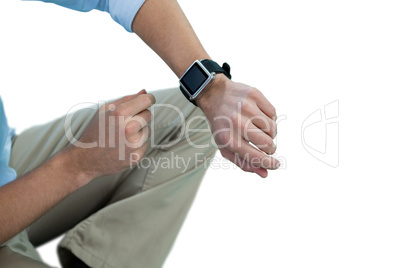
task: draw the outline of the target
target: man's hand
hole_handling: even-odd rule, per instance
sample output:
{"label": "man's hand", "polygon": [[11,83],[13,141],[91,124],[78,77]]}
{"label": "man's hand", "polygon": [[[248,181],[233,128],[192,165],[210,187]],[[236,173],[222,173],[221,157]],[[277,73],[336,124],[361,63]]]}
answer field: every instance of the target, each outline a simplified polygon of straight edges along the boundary
{"label": "man's hand", "polygon": [[260,91],[244,84],[236,83],[226,78],[224,75],[220,74],[216,78],[212,85],[196,102],[204,112],[210,124],[215,141],[223,156],[241,168],[245,171],[256,173],[262,177],[267,177],[267,169],[277,169],[279,166],[279,161],[269,155],[273,154],[276,150],[276,146],[273,141],[277,133],[276,120],[277,118],[275,109]]}
{"label": "man's hand", "polygon": [[100,108],[87,127],[79,141],[67,147],[35,169],[0,188],[0,237],[0,244],[4,243],[29,225],[64,198],[96,177],[119,172],[130,166],[130,154],[135,153],[137,162],[145,154],[147,147],[147,140],[150,134],[150,129],[148,125],[151,119],[151,114],[148,109],[155,101],[154,96],[143,91],[137,94],[126,97],[104,105]]}
{"label": "man's hand", "polygon": [[78,142],[69,146],[67,151],[70,155],[71,162],[77,170],[79,170],[90,180],[98,176],[112,174],[119,172],[127,168],[135,162],[136,164],[144,155],[148,146],[147,140],[151,134],[151,130],[148,124],[151,122],[152,115],[148,108],[155,103],[154,95],[148,94],[143,90],[136,94],[127,96],[102,106],[95,115]]}
{"label": "man's hand", "polygon": [[[272,141],[276,134],[276,117],[274,108],[258,90],[245,85],[232,82],[223,75],[218,74],[213,84],[197,102],[206,115],[210,123],[216,143],[220,146],[222,155],[238,165],[244,170],[256,173],[263,177],[267,177],[267,169],[277,169],[279,161],[267,155],[275,152],[275,146]],[[147,0],[137,14],[133,22],[132,29],[137,34],[165,61],[179,78],[196,59],[211,59],[203,47],[176,0],[161,1],[155,0]],[[256,145],[259,149],[254,148],[251,144]],[[232,131],[227,131],[227,128],[232,128]]]}

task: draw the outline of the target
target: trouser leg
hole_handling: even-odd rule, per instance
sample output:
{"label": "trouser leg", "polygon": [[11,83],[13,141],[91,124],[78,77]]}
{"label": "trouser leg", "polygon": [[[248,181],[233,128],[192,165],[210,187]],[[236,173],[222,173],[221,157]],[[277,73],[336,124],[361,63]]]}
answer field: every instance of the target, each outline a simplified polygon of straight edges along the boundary
{"label": "trouser leg", "polygon": [[0,247],[0,267],[9,268],[23,268],[27,267],[32,268],[50,268],[47,264],[43,263],[39,255],[34,247],[30,242],[28,238],[27,231],[23,229],[23,231],[8,241]]}
{"label": "trouser leg", "polygon": [[[190,104],[178,93],[178,89],[154,92],[157,102],[169,107],[159,107],[154,111],[153,136],[154,145],[165,145],[164,148],[150,148],[145,158],[149,159],[150,164],[131,169],[117,175],[100,177],[69,196],[33,224],[29,232],[31,240],[36,246],[64,232],[93,213],[92,216],[75,226],[62,241],[59,251],[62,263],[67,267],[71,258],[77,256],[93,267],[160,267],[169,251],[193,199],[206,168],[207,158],[212,156],[215,150],[211,143],[210,133],[204,132],[193,132],[187,137],[179,137],[183,128],[182,118],[192,122],[191,129],[206,128],[205,120],[192,120],[203,114]],[[33,128],[21,134],[14,142],[12,160],[12,165],[20,176],[35,167],[68,144],[64,131],[64,120],[61,118],[49,124]],[[96,110],[86,109],[77,113],[73,119],[71,128],[76,137],[80,136]],[[170,156],[188,160],[187,167],[163,167],[161,162],[157,163],[158,159],[166,161]],[[194,148],[193,144],[202,145],[201,148]],[[183,116],[178,115],[176,111],[181,111]]]}
{"label": "trouser leg", "polygon": [[[44,264],[35,248],[35,246],[56,236],[67,230],[68,226],[73,227],[81,217],[82,220],[90,214],[80,215],[70,210],[73,206],[68,206],[60,210],[50,210],[49,215],[54,214],[51,222],[45,222],[42,217],[29,228],[30,234],[35,234],[36,232],[30,232],[39,226],[47,232],[40,232],[44,236],[28,237],[28,228],[24,230],[8,241],[0,247],[0,267],[20,268],[23,267],[50,267]],[[68,141],[64,136],[63,119],[61,118],[47,124],[33,127],[24,131],[19,135],[14,136],[9,165],[15,169],[19,177],[38,166],[67,145]],[[82,111],[87,115],[82,117],[81,121],[77,120],[73,120],[72,130],[78,135],[83,132],[85,126],[90,120],[96,110],[90,109],[86,109]],[[88,212],[102,206],[92,204],[86,207]],[[41,194],[47,194],[45,191]],[[108,202],[105,199],[104,203]]]}
{"label": "trouser leg", "polygon": [[[200,109],[196,108],[179,95],[177,90],[156,92],[155,95],[158,102],[171,105],[183,113],[184,124],[180,119],[180,115],[175,114],[172,107],[157,108],[154,114],[153,137],[156,145],[165,145],[161,149],[151,147],[141,163],[134,169],[129,171],[121,185],[116,190],[108,205],[69,231],[59,246],[59,255],[64,267],[69,267],[70,259],[75,255],[92,267],[138,267],[145,268],[161,267],[169,252],[181,227],[207,168],[209,160],[215,154],[215,148],[211,143],[211,137],[208,127]],[[186,133],[181,131],[186,125],[196,131]],[[143,183],[139,192],[136,185]]]}

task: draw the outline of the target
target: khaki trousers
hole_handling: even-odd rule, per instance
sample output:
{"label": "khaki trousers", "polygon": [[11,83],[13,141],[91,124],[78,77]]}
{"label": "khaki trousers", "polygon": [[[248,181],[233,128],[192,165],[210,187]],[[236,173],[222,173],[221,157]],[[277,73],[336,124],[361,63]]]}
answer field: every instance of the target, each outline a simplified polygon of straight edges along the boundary
{"label": "khaki trousers", "polygon": [[[151,125],[152,129],[151,143],[146,155],[140,164],[117,175],[100,177],[70,195],[40,218],[29,227],[0,248],[0,267],[50,267],[43,263],[34,247],[44,243],[66,232],[58,247],[58,256],[63,267],[70,267],[73,259],[77,257],[91,267],[140,268],[154,268],[162,266],[173,244],[187,214],[211,159],[216,151],[202,111],[191,104],[182,96],[178,88],[154,92],[158,104],[151,109],[155,117]],[[70,143],[65,134],[65,118],[63,117],[50,123],[28,129],[14,138],[10,164],[20,176],[36,167]],[[78,139],[97,110],[88,108],[76,112],[72,118],[71,131]],[[161,102],[165,107],[160,107]]]}

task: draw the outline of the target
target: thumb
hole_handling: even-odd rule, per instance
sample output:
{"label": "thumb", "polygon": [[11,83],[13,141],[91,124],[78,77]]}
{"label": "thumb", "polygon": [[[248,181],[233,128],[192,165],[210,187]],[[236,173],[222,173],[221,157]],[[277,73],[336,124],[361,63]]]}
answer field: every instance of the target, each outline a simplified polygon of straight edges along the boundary
{"label": "thumb", "polygon": [[126,96],[109,103],[109,105],[112,104],[116,107],[117,106],[121,104],[129,101],[135,98],[139,95],[143,94],[147,94],[146,90],[144,89],[142,89],[142,90],[137,93],[136,93],[132,95],[128,95]]}

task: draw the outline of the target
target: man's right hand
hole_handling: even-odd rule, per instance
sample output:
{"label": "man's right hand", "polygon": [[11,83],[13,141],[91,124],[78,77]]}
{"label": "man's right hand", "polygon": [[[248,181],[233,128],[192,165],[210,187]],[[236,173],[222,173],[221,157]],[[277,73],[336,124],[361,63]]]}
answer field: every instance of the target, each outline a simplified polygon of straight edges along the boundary
{"label": "man's right hand", "polygon": [[151,133],[149,125],[153,114],[147,109],[155,103],[155,97],[151,94],[147,94],[144,89],[138,93],[133,95],[127,96],[101,106],[78,141],[66,148],[65,153],[69,154],[70,162],[75,170],[79,172],[85,179],[81,183],[85,184],[94,178],[104,175],[117,173],[129,167],[133,161],[138,162],[144,155],[147,149],[148,145],[147,141]]}

